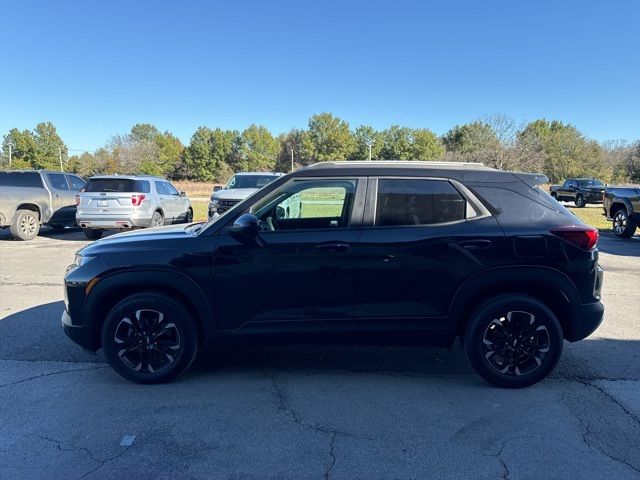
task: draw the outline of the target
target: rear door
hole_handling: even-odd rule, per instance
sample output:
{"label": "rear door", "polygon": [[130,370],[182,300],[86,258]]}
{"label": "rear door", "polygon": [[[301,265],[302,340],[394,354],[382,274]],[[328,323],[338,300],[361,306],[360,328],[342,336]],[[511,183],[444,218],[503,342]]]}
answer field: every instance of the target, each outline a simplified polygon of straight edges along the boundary
{"label": "rear door", "polygon": [[441,178],[381,178],[370,182],[364,224],[358,250],[354,320],[357,339],[367,341],[386,341],[397,335],[396,341],[419,342],[449,334],[451,327],[446,321],[454,295],[464,281],[476,272],[488,267],[504,249],[504,236],[496,221],[478,200],[460,183]]}

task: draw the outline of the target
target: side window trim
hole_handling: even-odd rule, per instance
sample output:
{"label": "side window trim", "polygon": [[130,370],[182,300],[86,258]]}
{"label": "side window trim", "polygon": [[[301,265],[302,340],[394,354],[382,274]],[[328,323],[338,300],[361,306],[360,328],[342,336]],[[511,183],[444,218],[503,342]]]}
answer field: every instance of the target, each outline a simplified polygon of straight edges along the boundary
{"label": "side window trim", "polygon": [[[446,177],[424,177],[392,176],[386,176],[382,177],[369,177],[363,223],[363,228],[372,229],[407,228],[435,228],[460,223],[473,221],[492,216],[490,212],[473,194],[470,190],[457,180]],[[404,180],[428,180],[445,181],[450,183],[466,201],[467,206],[464,219],[432,224],[416,225],[397,225],[383,226],[375,225],[377,207],[378,191],[378,181],[381,179]]]}

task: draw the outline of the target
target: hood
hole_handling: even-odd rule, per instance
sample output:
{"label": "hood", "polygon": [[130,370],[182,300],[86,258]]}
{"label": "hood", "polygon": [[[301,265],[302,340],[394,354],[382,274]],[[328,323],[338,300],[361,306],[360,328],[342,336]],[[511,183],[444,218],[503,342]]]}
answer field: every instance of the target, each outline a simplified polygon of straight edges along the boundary
{"label": "hood", "polygon": [[175,247],[182,243],[187,239],[191,237],[186,228],[188,225],[181,224],[140,230],[134,230],[113,235],[107,237],[94,242],[80,250],[83,255],[102,254],[114,251],[125,250],[133,250],[137,249],[144,250],[171,248]]}
{"label": "hood", "polygon": [[224,189],[214,193],[211,199],[220,200],[243,200],[248,197],[252,194],[259,190],[258,188],[245,188],[241,189]]}

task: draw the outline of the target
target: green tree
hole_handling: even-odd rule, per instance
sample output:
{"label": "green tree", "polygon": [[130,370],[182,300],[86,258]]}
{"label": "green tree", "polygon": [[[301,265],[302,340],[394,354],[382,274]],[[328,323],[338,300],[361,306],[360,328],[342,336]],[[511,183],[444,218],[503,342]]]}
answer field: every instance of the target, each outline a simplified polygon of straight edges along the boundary
{"label": "green tree", "polygon": [[345,160],[350,157],[355,147],[355,143],[350,131],[348,123],[328,113],[313,115],[309,120],[309,129],[302,135],[301,153],[301,157],[308,159],[311,163],[315,162],[337,160]]}
{"label": "green tree", "polygon": [[497,148],[500,142],[496,133],[490,125],[482,121],[476,121],[474,122],[465,124],[461,126],[456,126],[445,134],[442,139],[445,147],[447,151],[462,154],[471,154]]}
{"label": "green tree", "polygon": [[99,171],[98,162],[95,156],[88,152],[84,152],[80,155],[73,155],[67,160],[66,170],[70,172],[75,173],[85,178],[100,172]]}
{"label": "green tree", "polygon": [[132,140],[138,142],[142,141],[146,141],[153,142],[160,135],[160,131],[153,125],[144,123],[145,124],[136,124],[131,128],[130,133]]}
{"label": "green tree", "polygon": [[43,122],[36,125],[33,133],[33,137],[35,142],[35,150],[33,158],[29,159],[32,167],[36,169],[48,169],[57,170],[61,168],[61,161],[64,167],[68,153],[67,147],[58,134],[55,126],[50,122]]}
{"label": "green tree", "polygon": [[264,126],[251,125],[241,133],[240,140],[239,163],[240,170],[249,171],[274,171],[280,150],[280,144]]}
{"label": "green tree", "polygon": [[9,167],[8,163],[9,155],[9,146],[11,143],[11,155],[12,159],[11,166],[12,169],[27,169],[32,168],[31,161],[35,157],[36,147],[35,139],[32,133],[28,130],[20,131],[14,127],[4,136],[2,148],[3,153],[3,157],[7,159],[6,167]]}
{"label": "green tree", "polygon": [[292,166],[292,151],[293,153],[293,170],[297,169],[309,163],[306,159],[302,158],[302,140],[304,132],[296,129],[292,129],[289,132],[281,134],[278,138],[280,148],[275,167],[275,170],[279,172],[287,173],[291,172]]}
{"label": "green tree", "polygon": [[357,128],[353,134],[354,144],[354,148],[348,160],[368,160],[370,151],[368,146],[371,145],[371,159],[375,160],[379,159],[380,154],[383,148],[384,142],[382,134],[374,129],[373,127],[366,125],[362,125]]}
{"label": "green tree", "polygon": [[211,148],[212,130],[207,127],[199,127],[192,136],[189,144],[185,150],[183,162],[187,172],[187,178],[208,181],[214,181],[214,171],[213,173],[214,163],[212,157]]}
{"label": "green tree", "polygon": [[543,154],[543,171],[549,178],[551,182],[557,183],[569,177],[592,176],[608,182],[612,175],[611,169],[607,167],[603,159],[603,149],[597,142],[586,139],[578,129],[572,125],[555,120],[551,121],[542,119],[529,123],[518,135],[519,140],[533,142],[536,146],[537,150]]}
{"label": "green tree", "polygon": [[411,134],[412,146],[412,151],[411,155],[413,160],[423,160],[427,161],[440,159],[445,154],[445,149],[438,137],[431,131],[427,129],[414,129]]}

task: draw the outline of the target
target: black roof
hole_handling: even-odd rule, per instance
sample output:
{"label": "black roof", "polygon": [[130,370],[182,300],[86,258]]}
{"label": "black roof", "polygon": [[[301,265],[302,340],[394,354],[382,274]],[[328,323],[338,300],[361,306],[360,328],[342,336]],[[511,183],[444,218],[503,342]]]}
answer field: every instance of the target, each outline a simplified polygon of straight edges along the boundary
{"label": "black roof", "polygon": [[527,174],[507,172],[486,166],[480,163],[460,162],[413,161],[341,161],[337,162],[322,162],[297,170],[293,175],[297,177],[338,176],[389,176],[412,177],[441,177],[464,181],[493,183],[498,182],[513,182],[522,180],[531,185],[545,184],[548,180],[543,174]]}

